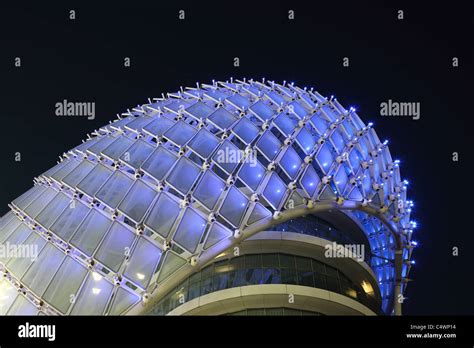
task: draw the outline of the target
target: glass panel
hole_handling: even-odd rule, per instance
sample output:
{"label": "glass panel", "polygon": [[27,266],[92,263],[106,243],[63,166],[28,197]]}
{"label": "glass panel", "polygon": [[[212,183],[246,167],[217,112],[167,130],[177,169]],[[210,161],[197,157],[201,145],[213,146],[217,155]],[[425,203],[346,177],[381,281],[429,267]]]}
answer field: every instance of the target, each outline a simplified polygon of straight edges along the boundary
{"label": "glass panel", "polygon": [[196,212],[192,209],[188,207],[185,212],[177,229],[173,239],[184,248],[190,252],[194,253],[200,240],[201,240],[203,234],[207,223],[207,221]]}
{"label": "glass panel", "polygon": [[124,274],[127,278],[146,289],[148,286],[152,276],[155,271],[162,254],[161,250],[151,242],[142,237],[139,240],[130,258],[128,265]]}
{"label": "glass panel", "polygon": [[41,211],[53,198],[57,193],[57,191],[53,189],[48,187],[44,192],[25,208],[24,211],[28,216],[34,219]]}
{"label": "glass panel", "polygon": [[194,104],[185,110],[186,112],[195,118],[199,120],[200,119],[206,119],[214,110],[214,109],[203,103],[198,101]]}
{"label": "glass panel", "polygon": [[37,217],[36,220],[40,225],[47,229],[49,229],[54,222],[61,214],[66,207],[70,204],[71,200],[68,196],[61,192],[54,197],[54,198],[41,212]]}
{"label": "glass panel", "polygon": [[5,315],[16,298],[18,293],[14,286],[9,283],[4,277],[0,278],[0,315]]}
{"label": "glass panel", "polygon": [[300,146],[306,154],[309,154],[313,149],[316,145],[316,139],[306,128],[302,128],[298,134],[297,138],[296,139]]}
{"label": "glass panel", "polygon": [[173,127],[173,122],[170,120],[164,117],[158,117],[150,123],[144,127],[143,126],[143,130],[147,133],[152,136],[161,137],[165,131],[167,131],[172,125]]}
{"label": "glass panel", "polygon": [[232,186],[229,190],[227,195],[218,213],[223,216],[227,220],[235,227],[238,227],[247,207],[248,201],[245,195],[236,188]]}
{"label": "glass panel", "polygon": [[58,182],[61,182],[63,178],[73,171],[81,162],[82,161],[74,160],[65,160],[63,161],[67,162],[64,166],[53,174],[50,177]]}
{"label": "glass panel", "polygon": [[95,196],[95,198],[103,203],[110,208],[115,209],[123,198],[132,185],[134,180],[130,178],[125,174],[120,171],[115,171],[112,175],[107,181],[100,189]]}
{"label": "glass panel", "polygon": [[218,200],[226,185],[220,178],[211,171],[207,170],[204,174],[201,180],[197,186],[193,194],[194,197],[210,210],[213,210]]}
{"label": "glass panel", "polygon": [[269,161],[274,160],[278,153],[281,147],[281,143],[270,131],[266,131],[261,137],[258,141],[256,145],[257,147],[264,155]]}
{"label": "glass panel", "polygon": [[242,152],[234,145],[230,141],[226,140],[219,148],[213,157],[214,162],[218,164],[218,166],[228,173],[232,173],[240,161],[243,156]]}
{"label": "glass panel", "polygon": [[8,312],[8,315],[16,315],[20,316],[37,315],[38,311],[38,310],[34,304],[27,300],[24,296],[20,295],[18,295],[15,301],[10,308]]}
{"label": "glass panel", "polygon": [[343,165],[340,165],[338,170],[334,177],[334,180],[339,193],[341,194],[343,193],[348,181],[348,178]]}
{"label": "glass panel", "polygon": [[255,191],[262,180],[265,174],[265,169],[255,158],[254,162],[245,162],[241,168],[238,175],[241,180],[253,190]]}
{"label": "glass panel", "polygon": [[113,170],[107,167],[102,164],[99,164],[77,185],[77,189],[93,198],[97,192],[97,191],[110,176],[112,174]]}
{"label": "glass panel", "polygon": [[293,101],[288,105],[293,107],[293,113],[297,115],[300,119],[304,118],[307,114],[307,112],[305,108],[297,101]]}
{"label": "glass panel", "polygon": [[92,255],[97,246],[111,225],[113,220],[111,220],[100,213],[97,210],[93,209],[81,224],[71,240],[71,244],[75,246],[87,255],[89,256]]}
{"label": "glass panel", "polygon": [[[165,280],[176,271],[188,262],[174,253],[168,250],[165,255],[162,264],[160,268],[160,272],[156,283],[159,283]],[[181,289],[181,286],[177,287]]]}
{"label": "glass panel", "polygon": [[38,197],[44,192],[46,191],[47,187],[42,185],[36,185],[26,192],[19,197],[12,201],[12,204],[16,207],[21,210],[23,210],[34,200]]}
{"label": "glass panel", "polygon": [[104,136],[102,136],[102,139],[97,142],[93,145],[87,150],[90,153],[94,155],[99,156],[100,152],[101,152],[111,144],[116,138],[116,136],[108,135]]}
{"label": "glass panel", "polygon": [[66,258],[50,283],[43,297],[43,299],[64,314],[66,313],[71,305],[77,297],[77,293],[88,271],[85,267],[81,265],[70,257],[66,257]]}
{"label": "glass panel", "polygon": [[151,145],[141,140],[137,140],[120,158],[123,162],[129,165],[134,169],[138,169],[149,156],[155,148]]}
{"label": "glass panel", "polygon": [[140,223],[142,220],[146,212],[155,198],[158,193],[150,187],[141,180],[137,180],[127,194],[118,207],[118,210],[128,217],[130,219],[136,223]]}
{"label": "glass panel", "polygon": [[264,198],[267,200],[274,209],[278,209],[281,203],[286,191],[286,187],[284,183],[278,176],[276,173],[272,173],[263,193]]}
{"label": "glass panel", "polygon": [[262,101],[258,101],[250,107],[250,111],[257,116],[260,120],[265,121],[273,117],[274,113],[272,108],[268,106]]}
{"label": "glass panel", "polygon": [[177,156],[160,145],[154,152],[145,162],[142,167],[144,172],[158,180],[162,180],[177,160]]}
{"label": "glass panel", "polygon": [[343,151],[345,144],[344,138],[341,135],[337,130],[334,130],[333,134],[331,136],[331,140],[335,148],[337,149],[338,153],[340,153]]}
{"label": "glass panel", "polygon": [[203,158],[208,158],[218,145],[219,141],[214,135],[204,128],[197,133],[197,134],[190,142],[188,145],[195,152]]}
{"label": "glass panel", "polygon": [[298,121],[294,119],[295,118],[288,115],[284,112],[282,112],[276,117],[274,121],[273,121],[277,128],[286,136],[290,135],[295,129],[298,125]]}
{"label": "glass panel", "polygon": [[134,141],[129,138],[125,136],[118,136],[116,140],[101,152],[101,154],[114,161],[118,159],[134,142]]}
{"label": "glass panel", "polygon": [[[11,233],[8,234],[10,235],[6,239],[4,244],[15,245],[21,244],[23,241],[27,239],[32,232],[28,226],[22,223]],[[9,259],[8,255],[7,254],[3,256],[5,257],[0,257],[0,263],[5,264]]]}
{"label": "glass panel", "polygon": [[43,249],[37,259],[33,262],[31,266],[22,278],[22,283],[31,289],[37,296],[42,296],[52,278],[60,266],[65,257],[65,255],[58,249],[51,244],[48,243]]}
{"label": "glass panel", "polygon": [[113,289],[113,285],[107,281],[97,273],[93,272],[88,275],[88,276],[83,288],[82,288],[71,312],[72,315],[101,315],[103,314]]}
{"label": "glass panel", "polygon": [[228,102],[232,104],[234,106],[242,110],[243,109],[248,108],[251,104],[251,102],[246,98],[238,94],[234,94],[234,95],[226,99],[226,102]]}
{"label": "glass panel", "polygon": [[181,157],[175,166],[166,180],[166,182],[185,195],[188,194],[191,188],[194,184],[198,177],[200,173],[200,168],[192,162],[192,161],[185,157]]}
{"label": "glass panel", "polygon": [[86,216],[90,210],[86,205],[77,200],[73,200],[51,227],[49,230],[66,241],[69,241],[69,239]]}
{"label": "glass panel", "polygon": [[[0,243],[2,243],[7,240],[14,231],[22,224],[20,220],[15,216],[14,216],[12,212],[13,218],[8,220],[8,224],[7,222],[0,230]],[[24,228],[25,227],[27,226],[23,224]]]}
{"label": "glass panel", "polygon": [[74,189],[79,182],[94,168],[95,164],[87,160],[85,160],[81,162],[79,166],[78,166],[66,176],[63,178],[62,182],[68,186]]}
{"label": "glass panel", "polygon": [[239,120],[239,122],[232,128],[232,132],[234,132],[244,143],[249,144],[256,138],[259,132],[259,129],[250,121],[245,117],[244,117]]}
{"label": "glass panel", "polygon": [[326,144],[324,144],[319,151],[319,152],[316,157],[318,163],[324,173],[327,174],[327,172],[333,162],[333,158],[329,149],[328,148]]}
{"label": "glass panel", "polygon": [[301,184],[303,188],[310,198],[311,197],[312,197],[316,191],[317,188],[320,181],[320,180],[316,172],[312,166],[307,166],[305,173],[302,177],[301,180]]}
{"label": "glass panel", "polygon": [[125,128],[128,129],[136,131],[141,132],[143,127],[150,123],[153,119],[152,117],[146,116],[139,116],[134,120],[126,125]]}
{"label": "glass panel", "polygon": [[294,179],[300,168],[302,163],[302,161],[298,154],[296,152],[292,147],[289,147],[283,156],[280,161],[280,165],[290,177],[292,179]]}
{"label": "glass panel", "polygon": [[111,227],[107,235],[100,245],[94,257],[114,272],[117,272],[122,264],[125,258],[130,252],[132,244],[135,238],[135,234],[118,222],[114,222]]}
{"label": "glass panel", "polygon": [[145,226],[151,229],[162,236],[166,238],[169,234],[174,223],[179,214],[180,210],[179,204],[177,203],[166,194],[162,193],[159,197],[154,206],[148,215],[145,221]]}
{"label": "glass panel", "polygon": [[37,234],[32,232],[29,235],[27,239],[19,245],[17,251],[20,253],[15,257],[12,256],[6,265],[7,269],[12,273],[15,278],[21,279],[28,268],[32,264],[34,260],[39,254],[46,243],[46,240]]}
{"label": "glass panel", "polygon": [[237,117],[230,113],[230,112],[223,108],[218,108],[217,110],[208,117],[208,120],[219,128],[223,130],[225,129],[229,129],[232,124],[237,120]]}
{"label": "glass panel", "polygon": [[139,296],[120,287],[114,297],[113,303],[110,310],[108,314],[111,315],[119,315],[123,313],[127,309],[131,306],[136,303],[140,300]]}
{"label": "glass panel", "polygon": [[228,229],[217,223],[213,223],[212,227],[211,227],[204,246],[204,249],[207,249],[216,244],[222,240],[231,236],[233,234]]}
{"label": "glass panel", "polygon": [[315,115],[311,117],[310,121],[316,129],[320,135],[323,135],[326,131],[328,127],[328,122],[321,118],[320,114],[315,114]]}
{"label": "glass panel", "polygon": [[182,146],[186,144],[196,132],[197,132],[195,128],[186,123],[182,121],[179,121],[172,127],[164,133],[164,138],[165,137],[177,145]]}

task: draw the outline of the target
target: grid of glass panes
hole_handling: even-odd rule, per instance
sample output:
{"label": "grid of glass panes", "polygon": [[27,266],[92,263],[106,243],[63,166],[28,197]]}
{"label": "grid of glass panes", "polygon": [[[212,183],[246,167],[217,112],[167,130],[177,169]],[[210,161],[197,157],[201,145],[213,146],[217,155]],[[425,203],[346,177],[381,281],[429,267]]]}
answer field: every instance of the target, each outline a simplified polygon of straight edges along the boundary
{"label": "grid of glass panes", "polygon": [[[126,278],[140,289],[145,289],[155,278],[165,239],[183,261],[205,250],[204,246],[232,236],[231,231],[270,218],[275,210],[288,209],[287,201],[309,199],[334,200],[337,195],[353,200],[371,199],[375,206],[389,205],[389,218],[398,214],[401,227],[409,222],[409,214],[403,209],[397,209],[388,199],[391,193],[406,204],[406,196],[397,166],[393,163],[387,146],[381,143],[374,131],[363,123],[354,111],[347,111],[334,99],[328,100],[312,90],[301,89],[291,84],[251,81],[215,83],[185,90],[135,109],[109,125],[102,127],[84,142],[67,153],[60,163],[41,175],[36,186],[12,202],[12,207],[25,219],[87,257],[93,257],[110,272]],[[112,218],[132,230],[146,228],[145,239],[153,245],[153,256],[146,274],[125,268],[119,258],[109,257],[98,251],[100,242],[132,251],[132,261],[141,257],[143,239],[131,238],[129,233],[113,232],[124,241],[112,241]],[[167,203],[176,212],[166,218],[165,228],[157,222],[157,212],[166,208]],[[387,241],[378,238],[373,250],[386,250]],[[217,223],[210,224],[207,215],[212,212],[217,219]],[[261,198],[259,203],[250,202],[254,192]],[[211,236],[217,225],[226,232]],[[181,200],[190,200],[194,207],[184,207]],[[328,184],[321,183],[323,175],[331,178]],[[95,227],[90,234],[84,224]],[[183,264],[173,259],[173,268]],[[386,275],[381,282],[390,282]],[[168,275],[176,270],[167,268]],[[383,274],[393,274],[392,268]],[[202,226],[196,230],[188,226]]]}

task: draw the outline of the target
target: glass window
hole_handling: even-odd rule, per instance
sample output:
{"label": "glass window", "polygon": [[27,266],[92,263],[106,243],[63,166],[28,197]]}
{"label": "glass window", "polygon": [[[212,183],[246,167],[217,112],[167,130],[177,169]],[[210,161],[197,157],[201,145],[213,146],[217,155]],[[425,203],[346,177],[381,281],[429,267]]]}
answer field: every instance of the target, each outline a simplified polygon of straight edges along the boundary
{"label": "glass window", "polygon": [[249,110],[262,121],[264,121],[268,120],[273,117],[274,113],[272,108],[271,107],[266,105],[263,101],[260,100],[251,106],[250,106]]}
{"label": "glass window", "polygon": [[87,160],[83,160],[78,166],[62,179],[62,183],[63,183],[69,187],[74,189],[79,182],[82,181],[85,176],[93,169],[95,165],[91,162]]}
{"label": "glass window", "polygon": [[307,129],[303,127],[298,134],[296,138],[297,143],[298,143],[304,152],[306,154],[307,154],[311,153],[315,146],[316,146],[317,140]]}
{"label": "glass window", "polygon": [[34,219],[51,201],[57,193],[57,191],[49,187],[44,192],[25,208],[24,211],[30,218]]}
{"label": "glass window", "polygon": [[108,314],[111,315],[119,315],[136,303],[140,300],[139,296],[133,293],[128,291],[121,287],[119,287],[114,297],[113,303],[110,310]]}
{"label": "glass window", "polygon": [[10,307],[15,300],[18,294],[18,292],[15,287],[8,282],[8,280],[2,277],[1,279],[0,277],[0,299],[1,297],[0,306],[0,315],[5,315],[8,311]]}
{"label": "glass window", "polygon": [[228,140],[225,140],[221,145],[213,157],[213,161],[228,174],[232,173],[239,163],[243,156],[242,151],[240,150]]}
{"label": "glass window", "polygon": [[204,128],[203,127],[189,143],[188,146],[190,148],[201,157],[207,159],[212,153],[219,144],[219,139],[214,136],[214,135]]}
{"label": "glass window", "polygon": [[322,135],[326,132],[329,123],[323,119],[322,119],[320,114],[318,113],[317,113],[312,116],[310,120],[310,121],[320,135]]}
{"label": "glass window", "polygon": [[281,142],[270,132],[272,131],[267,130],[260,138],[257,142],[256,145],[257,147],[269,161],[271,161],[275,159],[281,147]]}
{"label": "glass window", "polygon": [[255,161],[253,162],[246,161],[242,166],[240,170],[238,175],[241,180],[248,186],[255,191],[260,183],[264,177],[266,170],[255,158]]}
{"label": "glass window", "polygon": [[101,152],[111,144],[116,138],[116,136],[108,135],[104,136],[102,136],[101,139],[87,149],[87,152],[96,156],[99,156],[100,152]]}
{"label": "glass window", "polygon": [[60,266],[65,257],[65,255],[58,249],[51,244],[47,243],[39,255],[22,278],[22,283],[32,290],[37,296],[42,296],[52,278]]}
{"label": "glass window", "polygon": [[81,265],[72,258],[68,256],[64,261],[58,271],[54,276],[43,297],[45,301],[46,301],[61,312],[61,313],[66,314],[72,303],[76,300],[78,291],[88,271],[85,267]]}
{"label": "glass window", "polygon": [[298,124],[298,122],[295,118],[290,115],[289,115],[284,112],[282,112],[273,121],[276,126],[278,130],[286,136],[288,136],[294,131]]}
{"label": "glass window", "polygon": [[123,136],[118,136],[116,140],[101,152],[101,154],[110,159],[114,161],[118,160],[118,159],[134,142],[134,141],[127,137],[122,135]]}
{"label": "glass window", "polygon": [[215,222],[210,229],[203,249],[207,249],[216,244],[222,240],[231,236],[233,234],[229,230],[218,223]]}
{"label": "glass window", "polygon": [[233,186],[228,190],[227,195],[218,213],[222,216],[235,227],[239,226],[248,204],[248,200],[244,194],[239,190]]}
{"label": "glass window", "polygon": [[[7,243],[11,245],[15,245],[20,244],[29,237],[31,233],[33,233],[30,229],[26,224],[21,223],[11,232],[5,240],[5,244]],[[6,264],[9,258],[6,256],[8,256],[6,253],[5,257],[0,257],[0,263]]]}
{"label": "glass window", "polygon": [[81,161],[75,160],[64,160],[64,162],[66,162],[64,166],[62,166],[59,170],[54,172],[50,177],[59,183],[81,163]]}
{"label": "glass window", "polygon": [[177,123],[164,133],[164,137],[165,137],[178,146],[183,146],[191,139],[193,135],[197,132],[195,128],[186,123],[182,121],[178,121]]}
{"label": "glass window", "polygon": [[281,254],[280,255],[280,267],[285,268],[295,268],[295,257],[291,255]]}
{"label": "glass window", "polygon": [[194,253],[206,227],[207,221],[196,212],[192,209],[188,207],[184,214],[173,238],[174,241],[187,250],[192,253]]}
{"label": "glass window", "polygon": [[289,147],[283,156],[280,161],[280,165],[289,176],[292,179],[294,179],[300,168],[302,163],[301,159],[295,150],[291,147]]}
{"label": "glass window", "polygon": [[320,182],[319,176],[317,174],[315,170],[312,166],[307,166],[307,167],[303,176],[302,177],[300,182],[303,188],[309,197],[313,197],[316,192],[318,185]]}
{"label": "glass window", "polygon": [[334,177],[334,181],[336,185],[338,191],[341,195],[343,193],[348,181],[348,178],[343,165],[340,165]]}
{"label": "glass window", "polygon": [[186,113],[199,120],[201,119],[205,119],[214,112],[214,109],[207,105],[199,101],[194,104],[186,109]]}
{"label": "glass window", "polygon": [[68,207],[64,210],[60,216],[54,223],[49,230],[64,240],[68,241],[90,210],[86,205],[77,200],[72,200]]}
{"label": "glass window", "polygon": [[185,157],[181,157],[175,166],[166,180],[169,184],[179,191],[184,195],[188,194],[192,187],[196,181],[200,173],[200,168],[192,162],[192,161]]}
{"label": "glass window", "polygon": [[114,222],[105,238],[101,243],[95,255],[96,259],[114,272],[118,272],[119,269],[127,255],[129,255],[132,244],[135,238],[135,234],[118,222]]}
{"label": "glass window", "polygon": [[150,123],[143,127],[143,131],[148,134],[152,136],[161,137],[168,129],[172,127],[174,123],[170,120],[165,117],[157,117]]}
{"label": "glass window", "polygon": [[286,191],[286,187],[284,183],[277,174],[273,172],[263,192],[263,196],[274,209],[278,209],[285,195]]}
{"label": "glass window", "polygon": [[223,108],[219,108],[211,114],[208,118],[209,121],[216,126],[222,130],[227,129],[229,129],[232,124],[237,120],[237,117],[230,113],[230,112]]}
{"label": "glass window", "polygon": [[178,203],[171,198],[167,194],[163,193],[160,194],[158,199],[149,213],[145,221],[145,226],[151,229],[163,237],[166,238],[169,234],[181,210]]}
{"label": "glass window", "polygon": [[251,102],[246,98],[238,94],[234,94],[234,95],[226,99],[226,102],[228,102],[237,108],[241,110],[248,108],[251,104]]}
{"label": "glass window", "polygon": [[38,311],[38,310],[34,304],[27,300],[24,296],[20,295],[19,294],[16,298],[16,299],[10,308],[8,312],[8,315],[29,316],[37,315]]}
{"label": "glass window", "polygon": [[118,210],[126,216],[137,224],[141,222],[146,212],[155,198],[157,194],[157,192],[141,180],[136,180],[135,182],[127,194],[118,207]]}
{"label": "glass window", "polygon": [[114,286],[106,280],[102,276],[95,272],[91,272],[88,276],[86,282],[80,292],[71,312],[72,315],[101,315],[103,314],[110,297]]}
{"label": "glass window", "polygon": [[242,117],[232,129],[232,132],[236,134],[238,138],[246,144],[250,144],[257,136],[259,132],[259,129],[249,120],[245,117]]}
{"label": "glass window", "polygon": [[155,147],[142,140],[137,140],[131,147],[120,156],[121,161],[135,169],[141,168],[140,167],[153,151]]}
{"label": "glass window", "polygon": [[124,275],[126,277],[140,286],[145,289],[147,288],[161,258],[162,252],[156,245],[142,237],[139,240],[132,253],[126,269]]}
{"label": "glass window", "polygon": [[107,206],[112,209],[116,209],[118,205],[132,185],[134,180],[129,177],[125,174],[120,171],[115,171],[109,179],[105,183],[100,189],[95,196],[95,198]]}
{"label": "glass window", "polygon": [[331,153],[329,149],[328,148],[327,144],[324,144],[320,149],[316,157],[317,162],[324,174],[328,174],[327,173],[330,167],[333,162],[333,158]]}
{"label": "glass window", "polygon": [[209,170],[206,170],[195,190],[193,194],[194,197],[210,210],[213,210],[216,204],[226,185],[224,181],[219,178],[216,174]]}
{"label": "glass window", "polygon": [[113,172],[113,170],[107,167],[102,164],[98,164],[77,186],[78,190],[92,197],[93,197],[106,180],[108,179]]}
{"label": "glass window", "polygon": [[33,231],[28,237],[19,247],[18,251],[22,250],[21,251],[21,257],[12,257],[6,265],[7,269],[15,276],[15,278],[21,279],[24,274],[45,245],[46,244],[46,240]]}
{"label": "glass window", "polygon": [[46,229],[49,229],[54,222],[61,214],[66,207],[70,204],[71,200],[68,196],[61,192],[56,195],[53,199],[41,212],[36,219],[37,222]]}
{"label": "glass window", "polygon": [[111,225],[113,220],[111,220],[100,213],[97,210],[93,209],[84,220],[79,227],[71,240],[71,244],[76,247],[84,253],[89,256],[91,256],[96,248]]}
{"label": "glass window", "polygon": [[145,162],[142,167],[143,171],[154,178],[159,181],[163,179],[170,169],[175,163],[177,161],[177,157],[178,156],[161,146],[159,146],[153,153]]}
{"label": "glass window", "polygon": [[297,276],[296,271],[294,268],[284,268],[282,269],[281,270],[281,279],[283,284],[298,284],[297,280]]}

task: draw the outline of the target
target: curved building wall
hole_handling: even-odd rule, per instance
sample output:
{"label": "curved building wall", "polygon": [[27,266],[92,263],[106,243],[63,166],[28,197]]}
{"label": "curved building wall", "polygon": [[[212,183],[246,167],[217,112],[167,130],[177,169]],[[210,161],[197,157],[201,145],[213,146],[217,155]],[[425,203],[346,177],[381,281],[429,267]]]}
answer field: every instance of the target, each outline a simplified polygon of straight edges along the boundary
{"label": "curved building wall", "polygon": [[57,165],[34,179],[34,187],[10,203],[11,211],[0,219],[0,243],[33,246],[38,252],[37,258],[6,257],[0,260],[3,277],[1,290],[9,299],[1,309],[2,313],[13,314],[24,311],[48,314],[137,314],[147,310],[170,290],[224,250],[271,226],[302,215],[343,210],[361,227],[369,242],[372,255],[377,257],[371,266],[380,284],[384,312],[390,314],[394,307],[393,296],[403,292],[410,267],[412,223],[409,218],[411,202],[406,198],[406,185],[400,176],[398,162],[392,159],[386,142],[381,142],[370,124],[364,124],[353,109],[344,109],[335,98],[325,98],[315,91],[284,83],[230,80],[183,89],[135,108],[121,115],[119,119],[90,133],[82,144],[64,153]]}

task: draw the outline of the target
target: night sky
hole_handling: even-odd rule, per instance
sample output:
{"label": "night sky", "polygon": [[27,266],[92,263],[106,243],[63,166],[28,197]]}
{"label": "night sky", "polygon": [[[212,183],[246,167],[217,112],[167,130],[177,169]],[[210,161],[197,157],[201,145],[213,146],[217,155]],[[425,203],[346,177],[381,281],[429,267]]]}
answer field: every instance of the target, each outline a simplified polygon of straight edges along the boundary
{"label": "night sky", "polygon": [[[10,2],[0,5],[0,45],[1,157],[0,215],[8,211],[7,204],[32,186],[32,179],[54,165],[61,154],[80,143],[86,134],[116,118],[116,114],[167,92],[175,92],[180,87],[213,80],[225,80],[231,77],[294,81],[296,85],[313,87],[323,95],[334,94],[343,105],[357,107],[359,116],[366,122],[372,121],[381,140],[389,139],[392,156],[400,159],[402,177],[410,181],[409,195],[415,202],[413,216],[419,225],[414,237],[419,243],[404,306],[404,314],[474,314],[472,249],[474,233],[468,223],[473,186],[469,177],[472,145],[467,119],[471,117],[472,69],[472,13],[455,2],[436,7],[383,1],[373,2],[319,2],[312,5],[292,1],[244,2],[217,2],[213,3],[170,1],[166,4],[145,5],[141,2],[90,6],[65,4],[49,8]],[[380,103],[390,99],[402,102],[420,102],[421,118],[416,121],[408,117],[380,117]],[[83,117],[56,117],[55,104],[64,100],[96,103],[96,116],[93,121]],[[288,10],[295,10],[295,20],[288,20]],[[124,67],[124,57],[131,57],[131,67]],[[452,57],[459,57],[459,67],[452,67]],[[70,9],[76,10],[76,20],[69,20]],[[453,151],[459,152],[459,162],[452,162]],[[185,9],[185,20],[178,20],[178,12]],[[397,10],[404,10],[404,20],[397,19]],[[459,247],[459,257],[452,256],[453,246]],[[21,67],[15,67],[15,57],[21,57]],[[234,67],[234,57],[240,57],[240,67]],[[349,67],[343,67],[343,57],[349,57]],[[15,162],[15,152],[21,152],[21,162]]]}

